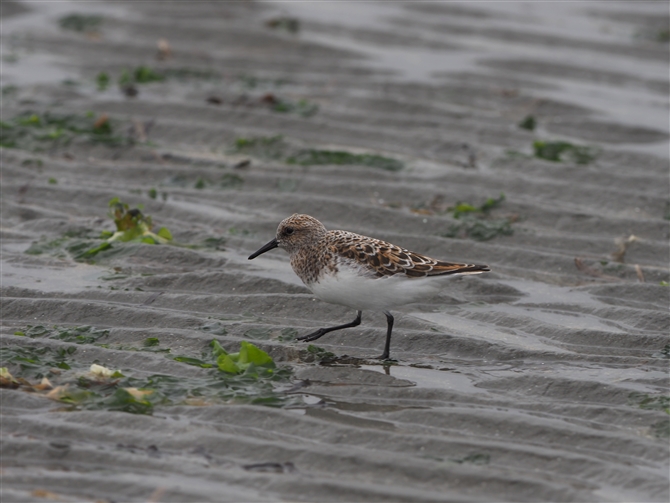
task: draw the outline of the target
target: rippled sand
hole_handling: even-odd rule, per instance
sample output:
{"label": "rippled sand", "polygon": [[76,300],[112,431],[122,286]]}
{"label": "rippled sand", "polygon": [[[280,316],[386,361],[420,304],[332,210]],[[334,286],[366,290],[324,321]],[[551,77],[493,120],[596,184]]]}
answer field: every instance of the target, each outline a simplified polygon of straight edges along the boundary
{"label": "rippled sand", "polygon": [[[668,501],[669,226],[667,5],[648,3],[263,4],[259,3],[2,3],[3,122],[23,112],[107,116],[119,143],[106,146],[77,137],[70,144],[41,140],[2,150],[2,349],[77,348],[68,358],[84,369],[94,362],[139,378],[155,374],[195,380],[213,371],[172,360],[177,355],[199,358],[213,337],[231,352],[249,340],[293,371],[293,377],[275,390],[284,406],[270,407],[234,400],[155,406],[152,416],[104,410],[65,411],[61,404],[24,390],[2,389],[2,501],[40,501],[53,496],[69,501],[646,501]],[[362,326],[324,336],[317,345],[341,358],[325,366],[293,336],[354,319],[353,311],[316,301],[294,275],[280,249],[249,262],[245,257],[273,237],[278,221],[295,212],[311,214],[327,225],[381,238],[437,258],[490,264],[493,273],[456,280],[440,298],[397,312],[390,367],[368,359],[382,348],[386,321],[380,313],[364,313]],[[99,254],[92,263],[74,261],[61,247],[114,225],[105,213],[112,197],[143,206],[158,227],[167,226],[180,246],[132,244]],[[472,239],[449,210],[461,202],[476,206],[505,195],[481,225],[509,222],[511,231],[484,241]],[[311,149],[378,155],[402,163],[399,170],[360,165],[299,165],[286,160]],[[13,335],[36,325],[110,330],[102,339],[77,344],[54,338]],[[588,147],[595,160],[553,162],[533,156],[536,139]],[[136,97],[126,97],[115,83],[125,70],[142,65],[170,75],[165,81],[135,85]],[[103,22],[88,33],[59,29],[58,19],[72,13],[102,15]],[[152,336],[170,353],[135,350]],[[96,89],[100,71],[112,79],[107,90]],[[518,125],[530,115],[537,121],[534,132]],[[17,377],[20,364],[2,362]]]}

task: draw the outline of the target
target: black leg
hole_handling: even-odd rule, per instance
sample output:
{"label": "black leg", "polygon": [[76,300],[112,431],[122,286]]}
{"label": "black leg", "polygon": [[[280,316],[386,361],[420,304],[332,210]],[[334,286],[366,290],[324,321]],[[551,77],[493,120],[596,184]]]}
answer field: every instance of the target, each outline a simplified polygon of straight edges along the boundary
{"label": "black leg", "polygon": [[384,312],[387,318],[387,332],[384,350],[384,352],[377,358],[383,360],[388,360],[390,357],[390,346],[392,330],[394,322],[393,316],[388,312]]}
{"label": "black leg", "polygon": [[332,327],[326,328],[322,328],[314,332],[307,335],[295,338],[297,340],[304,341],[308,342],[316,340],[328,333],[334,331],[346,328],[355,327],[360,325],[362,316],[362,311],[357,311],[357,315],[356,319],[349,323]]}

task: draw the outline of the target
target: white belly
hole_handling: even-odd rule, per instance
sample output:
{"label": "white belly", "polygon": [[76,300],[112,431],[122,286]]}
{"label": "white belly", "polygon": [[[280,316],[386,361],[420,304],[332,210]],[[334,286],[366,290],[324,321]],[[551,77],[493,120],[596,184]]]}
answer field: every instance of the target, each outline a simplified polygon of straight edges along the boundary
{"label": "white belly", "polygon": [[388,277],[376,278],[362,276],[352,268],[340,267],[337,275],[325,275],[316,283],[307,284],[317,298],[326,302],[347,306],[357,310],[365,310],[386,311],[399,306],[419,301],[434,296],[443,288],[450,277],[446,276],[419,278],[410,279],[400,274]]}

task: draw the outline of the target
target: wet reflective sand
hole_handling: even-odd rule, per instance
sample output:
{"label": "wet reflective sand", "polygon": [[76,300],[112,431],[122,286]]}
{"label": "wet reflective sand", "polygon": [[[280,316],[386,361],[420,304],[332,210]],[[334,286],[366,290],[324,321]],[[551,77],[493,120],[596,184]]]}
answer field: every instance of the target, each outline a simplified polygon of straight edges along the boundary
{"label": "wet reflective sand", "polygon": [[[201,392],[143,415],[104,409],[78,411],[25,389],[2,389],[2,501],[43,501],[46,496],[71,501],[668,501],[669,230],[667,5],[648,3],[227,3],[2,3],[2,134],[17,144],[2,150],[2,324],[0,365],[20,377],[27,362],[16,355],[62,356],[75,372],[96,363],[140,380],[159,375],[178,383],[207,383],[212,370],[173,360],[177,356],[202,358],[213,338],[232,353],[242,340],[251,341],[292,372],[290,379],[272,384],[272,407],[252,403],[242,395],[220,401]],[[326,335],[311,352],[294,338],[317,328],[351,321],[355,313],[314,300],[291,270],[286,255],[279,249],[250,262],[245,258],[273,236],[278,221],[295,212],[311,214],[327,225],[377,237],[434,257],[490,264],[493,273],[456,280],[439,298],[397,312],[390,365],[368,359],[382,348],[386,328],[384,315],[364,312],[362,326]],[[143,207],[157,226],[168,226],[178,246],[126,244],[101,253],[89,262],[72,258],[114,225],[106,214],[112,197]],[[37,133],[30,115],[48,112],[93,121],[107,113],[114,136],[106,144],[53,128]],[[317,151],[380,156],[388,169],[363,164],[308,164]],[[167,76],[161,81],[134,84],[136,96],[118,80],[143,65]],[[101,24],[78,31],[59,27],[59,19],[74,13],[102,18]],[[536,142],[570,144],[559,162],[538,157]],[[455,219],[459,202],[481,209]],[[518,126],[530,116],[536,123],[532,131]],[[158,39],[167,39],[172,53],[159,50]],[[69,336],[66,328],[92,326]],[[504,195],[489,211],[480,207]],[[111,81],[101,90],[100,72]]]}

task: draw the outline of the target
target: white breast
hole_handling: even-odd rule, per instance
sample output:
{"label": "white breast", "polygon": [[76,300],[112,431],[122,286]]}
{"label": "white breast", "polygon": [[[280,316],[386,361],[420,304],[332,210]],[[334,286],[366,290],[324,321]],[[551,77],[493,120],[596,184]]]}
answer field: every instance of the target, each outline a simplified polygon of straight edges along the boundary
{"label": "white breast", "polygon": [[326,302],[347,306],[357,310],[365,310],[386,311],[402,305],[419,301],[436,295],[445,285],[451,276],[440,276],[420,278],[409,278],[401,274],[378,278],[363,275],[357,270],[340,263],[337,274],[322,276],[318,282],[307,284],[317,298]]}

